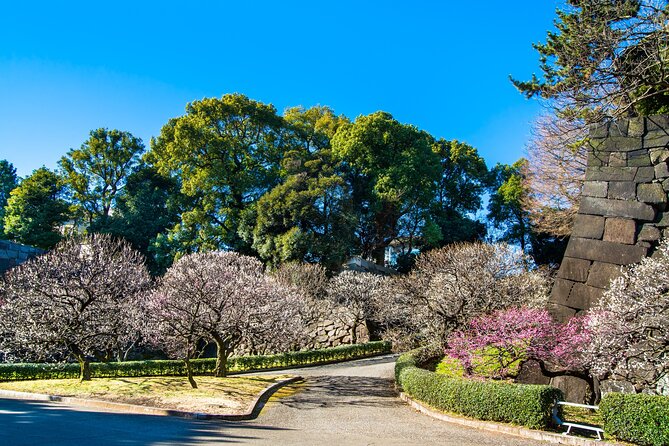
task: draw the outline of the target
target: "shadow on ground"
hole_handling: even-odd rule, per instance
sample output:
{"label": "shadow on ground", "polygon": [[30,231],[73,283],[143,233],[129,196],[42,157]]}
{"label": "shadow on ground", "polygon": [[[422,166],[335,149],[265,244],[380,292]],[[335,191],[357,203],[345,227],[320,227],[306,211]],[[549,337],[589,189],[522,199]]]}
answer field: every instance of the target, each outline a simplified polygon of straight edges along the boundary
{"label": "shadow on ground", "polygon": [[0,400],[0,426],[2,426],[2,446],[40,445],[79,445],[114,446],[156,445],[218,445],[240,443],[262,438],[262,432],[270,430],[276,431],[285,429],[258,424],[218,421],[197,421],[170,417],[85,411],[49,403],[11,400]]}

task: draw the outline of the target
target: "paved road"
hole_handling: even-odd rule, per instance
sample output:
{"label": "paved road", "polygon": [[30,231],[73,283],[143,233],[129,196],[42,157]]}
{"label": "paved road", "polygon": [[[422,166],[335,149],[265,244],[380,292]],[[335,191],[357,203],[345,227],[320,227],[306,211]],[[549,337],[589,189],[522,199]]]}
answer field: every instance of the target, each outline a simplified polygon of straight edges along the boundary
{"label": "paved road", "polygon": [[544,444],[501,434],[495,434],[445,423],[415,412],[398,400],[392,386],[393,357],[387,356],[341,364],[303,369],[294,372],[305,377],[305,382],[295,388],[295,394],[281,398],[272,398],[256,420],[244,422],[212,422],[184,420],[178,418],[98,412],[55,404],[9,400],[0,400],[0,442],[3,446],[26,445],[74,445],[119,446],[149,445],[153,446],[176,445],[196,445],[200,446],[234,444],[273,445],[453,445],[463,446],[484,445],[519,446]]}

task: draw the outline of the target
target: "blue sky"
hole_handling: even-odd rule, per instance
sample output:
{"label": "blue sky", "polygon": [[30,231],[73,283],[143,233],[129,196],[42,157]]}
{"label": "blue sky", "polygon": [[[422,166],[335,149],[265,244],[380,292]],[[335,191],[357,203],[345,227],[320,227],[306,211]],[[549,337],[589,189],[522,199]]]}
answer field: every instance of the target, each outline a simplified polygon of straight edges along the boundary
{"label": "blue sky", "polygon": [[102,127],[124,129],[143,139],[146,145],[168,119],[181,115],[188,101],[237,92],[277,107],[327,105],[351,118],[379,110],[391,112],[398,120],[416,125],[438,137],[463,140],[477,147],[489,166],[499,162],[512,162],[522,156],[532,122],[541,109],[537,101],[528,101],[509,83],[508,74],[525,79],[538,70],[538,56],[530,44],[541,41],[552,26],[557,0],[519,0],[514,2],[388,1],[350,1],[324,2],[288,1],[136,2],[12,2],[4,5],[0,20],[0,157],[13,163],[22,177],[44,164],[52,169],[69,148],[81,146],[91,129]]}

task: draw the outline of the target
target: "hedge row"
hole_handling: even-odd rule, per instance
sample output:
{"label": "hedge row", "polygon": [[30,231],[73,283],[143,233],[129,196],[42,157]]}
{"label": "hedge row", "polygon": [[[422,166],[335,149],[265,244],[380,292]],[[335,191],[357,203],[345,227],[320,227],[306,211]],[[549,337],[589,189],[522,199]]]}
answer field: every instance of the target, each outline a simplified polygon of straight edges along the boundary
{"label": "hedge row", "polygon": [[[323,349],[284,353],[280,354],[231,357],[228,362],[228,371],[234,373],[312,365],[360,358],[391,352],[391,343],[384,341],[376,341],[363,344],[347,345]],[[186,374],[183,361],[175,360],[148,360],[144,361],[135,361],[100,363],[91,363],[92,377],[105,378],[151,376],[182,376]],[[0,365],[0,381],[79,378],[79,365],[75,363],[56,364],[38,363],[9,363]],[[215,365],[215,358],[193,359],[192,364],[194,375],[210,375]]]}
{"label": "hedge row", "polygon": [[417,367],[417,358],[422,352],[416,351],[404,354],[398,358],[395,368],[396,381],[399,387],[408,395],[437,409],[484,420],[513,423],[531,428],[545,429],[551,426],[551,411],[555,401],[562,399],[562,392],[558,389],[550,386],[536,385],[525,385],[494,381],[479,381],[448,377]]}
{"label": "hedge row", "polygon": [[669,397],[652,395],[610,393],[603,396],[600,405],[600,409],[604,425],[604,431],[617,439],[641,445],[664,446],[669,445]]}

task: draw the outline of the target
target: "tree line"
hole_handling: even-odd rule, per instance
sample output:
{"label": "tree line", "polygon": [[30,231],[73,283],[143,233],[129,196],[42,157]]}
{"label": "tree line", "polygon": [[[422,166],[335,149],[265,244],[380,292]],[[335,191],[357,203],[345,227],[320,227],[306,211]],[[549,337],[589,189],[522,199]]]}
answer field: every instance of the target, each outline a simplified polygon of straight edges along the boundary
{"label": "tree line", "polygon": [[413,263],[413,249],[428,250],[456,242],[484,240],[487,226],[476,214],[482,212],[485,198],[489,195],[488,218],[498,237],[518,243],[530,253],[541,241],[533,236],[520,206],[523,160],[511,166],[499,164],[490,169],[474,147],[456,140],[439,139],[412,125],[401,123],[385,112],[377,112],[351,120],[324,106],[288,108],[281,116],[274,107],[236,93],[219,98],[208,98],[187,104],[185,115],[168,120],[147,151],[142,140],[123,130],[94,129],[80,148],[68,150],[55,171],[42,167],[20,182],[10,162],[0,161],[2,230],[6,238],[49,250],[69,232],[108,233],[127,240],[147,258],[151,273],[162,274],[177,256],[200,251],[228,250],[255,257],[272,266],[295,260],[320,264],[334,272],[350,255],[358,255],[383,265],[385,247],[397,240],[403,244],[398,267],[406,269]]}

